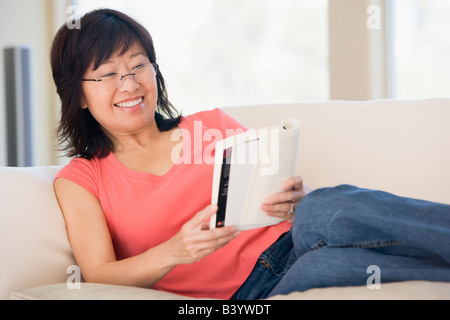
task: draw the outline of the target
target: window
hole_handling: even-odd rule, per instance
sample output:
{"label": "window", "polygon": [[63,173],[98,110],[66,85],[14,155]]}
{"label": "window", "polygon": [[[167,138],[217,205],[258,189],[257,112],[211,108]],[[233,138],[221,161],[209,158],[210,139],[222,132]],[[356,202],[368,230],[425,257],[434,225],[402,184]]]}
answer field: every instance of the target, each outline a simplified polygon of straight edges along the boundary
{"label": "window", "polygon": [[327,100],[329,96],[327,0],[189,0],[170,0],[166,1],[140,0],[117,1],[113,0],[74,0],[83,13],[99,7],[107,7],[119,10],[130,15],[139,21],[148,29],[154,40],[159,65],[165,77],[170,101],[185,114],[215,107],[249,104]]}
{"label": "window", "polygon": [[394,61],[395,69],[395,98],[404,99],[418,99],[440,97],[450,97],[450,21],[449,17],[450,9],[450,1],[446,0],[396,0],[393,8],[394,16],[394,45],[395,57]]}

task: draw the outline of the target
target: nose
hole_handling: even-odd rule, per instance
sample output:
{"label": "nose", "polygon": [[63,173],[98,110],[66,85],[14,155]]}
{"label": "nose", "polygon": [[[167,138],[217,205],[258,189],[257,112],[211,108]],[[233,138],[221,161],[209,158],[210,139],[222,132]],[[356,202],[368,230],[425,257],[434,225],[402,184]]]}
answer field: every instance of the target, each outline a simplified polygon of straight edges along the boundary
{"label": "nose", "polygon": [[132,74],[128,74],[123,76],[123,81],[119,89],[122,92],[132,92],[139,88],[139,84],[133,79],[133,75]]}

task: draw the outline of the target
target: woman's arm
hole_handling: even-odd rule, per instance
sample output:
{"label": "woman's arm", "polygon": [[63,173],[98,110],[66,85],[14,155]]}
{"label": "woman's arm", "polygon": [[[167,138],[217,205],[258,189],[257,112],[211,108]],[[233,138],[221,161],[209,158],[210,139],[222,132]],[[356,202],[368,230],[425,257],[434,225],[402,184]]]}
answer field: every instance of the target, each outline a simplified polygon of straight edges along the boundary
{"label": "woman's arm", "polygon": [[151,287],[163,277],[178,264],[191,263],[199,260],[223,246],[236,237],[238,233],[235,227],[231,227],[207,230],[205,222],[218,209],[210,206],[200,211],[189,221],[181,229],[173,238],[136,256],[121,260],[116,260],[113,245],[104,213],[98,199],[82,187],[68,180],[59,178],[55,181],[54,186],[56,195],[65,219],[69,240],[76,260],[86,281],[91,282]]}

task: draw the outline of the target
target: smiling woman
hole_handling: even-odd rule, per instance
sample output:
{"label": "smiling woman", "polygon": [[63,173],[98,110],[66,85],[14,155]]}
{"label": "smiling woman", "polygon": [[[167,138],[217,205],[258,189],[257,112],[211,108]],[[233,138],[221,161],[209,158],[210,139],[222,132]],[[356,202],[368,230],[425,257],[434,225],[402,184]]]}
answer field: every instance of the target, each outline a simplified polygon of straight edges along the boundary
{"label": "smiling woman", "polygon": [[[97,118],[92,117],[94,102],[90,109],[88,102],[101,97],[103,102],[106,95],[111,94],[111,89],[120,87],[120,96],[118,92],[109,98],[111,104],[124,103],[141,99],[151,106],[153,102],[150,97],[130,92],[134,85],[132,78],[137,82],[142,82],[144,88],[153,79],[154,91],[157,95],[155,120],[158,127],[161,131],[167,131],[176,126],[180,120],[178,113],[168,100],[163,76],[160,70],[156,71],[156,57],[151,36],[145,28],[124,14],[114,11],[115,15],[107,14],[113,11],[104,10],[85,15],[82,22],[83,27],[79,29],[70,29],[63,25],[56,35],[51,52],[51,62],[55,84],[62,103],[61,118],[58,130],[59,140],[68,156],[74,156],[78,155],[88,159],[94,156],[105,156],[111,151],[112,145],[110,139],[101,128]],[[111,75],[119,74],[119,70],[123,76]],[[154,68],[148,68],[152,63]],[[92,99],[87,98],[91,93]],[[118,77],[118,81],[113,80]]]}
{"label": "smiling woman", "polygon": [[[245,280],[261,252],[273,243],[290,228],[290,221],[286,220],[277,225],[248,231],[237,240],[239,233],[234,225],[209,230],[206,222],[218,208],[210,205],[213,168],[212,163],[190,164],[178,162],[172,151],[179,143],[172,135],[178,135],[183,143],[177,156],[203,154],[205,146],[190,145],[189,138],[212,129],[220,131],[223,136],[246,128],[219,108],[183,117],[179,116],[168,100],[161,71],[157,68],[152,39],[147,31],[138,23],[122,13],[105,8],[87,13],[80,19],[81,29],[61,28],[55,38],[51,53],[53,75],[62,103],[59,138],[68,144],[66,148],[75,158],[58,173],[54,183],[55,191],[65,219],[69,238],[76,260],[86,281],[111,283],[150,287],[195,296],[208,296],[229,298]],[[268,214],[288,217],[287,211],[304,196],[300,177],[290,177],[285,190],[278,193],[279,199],[264,207]],[[218,276],[226,273],[237,274],[232,278]],[[242,256],[237,263],[234,257]]]}

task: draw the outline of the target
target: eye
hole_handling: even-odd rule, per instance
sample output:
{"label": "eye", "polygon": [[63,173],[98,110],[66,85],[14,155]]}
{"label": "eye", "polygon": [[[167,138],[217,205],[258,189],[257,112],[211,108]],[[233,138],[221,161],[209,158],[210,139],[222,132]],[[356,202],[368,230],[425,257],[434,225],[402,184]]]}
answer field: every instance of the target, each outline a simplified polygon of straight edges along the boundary
{"label": "eye", "polygon": [[118,74],[114,72],[110,72],[112,73],[109,73],[99,76],[100,79],[106,79],[115,77]]}
{"label": "eye", "polygon": [[145,65],[146,64],[140,64],[136,66],[131,70],[134,71],[138,71],[138,70],[143,68]]}

